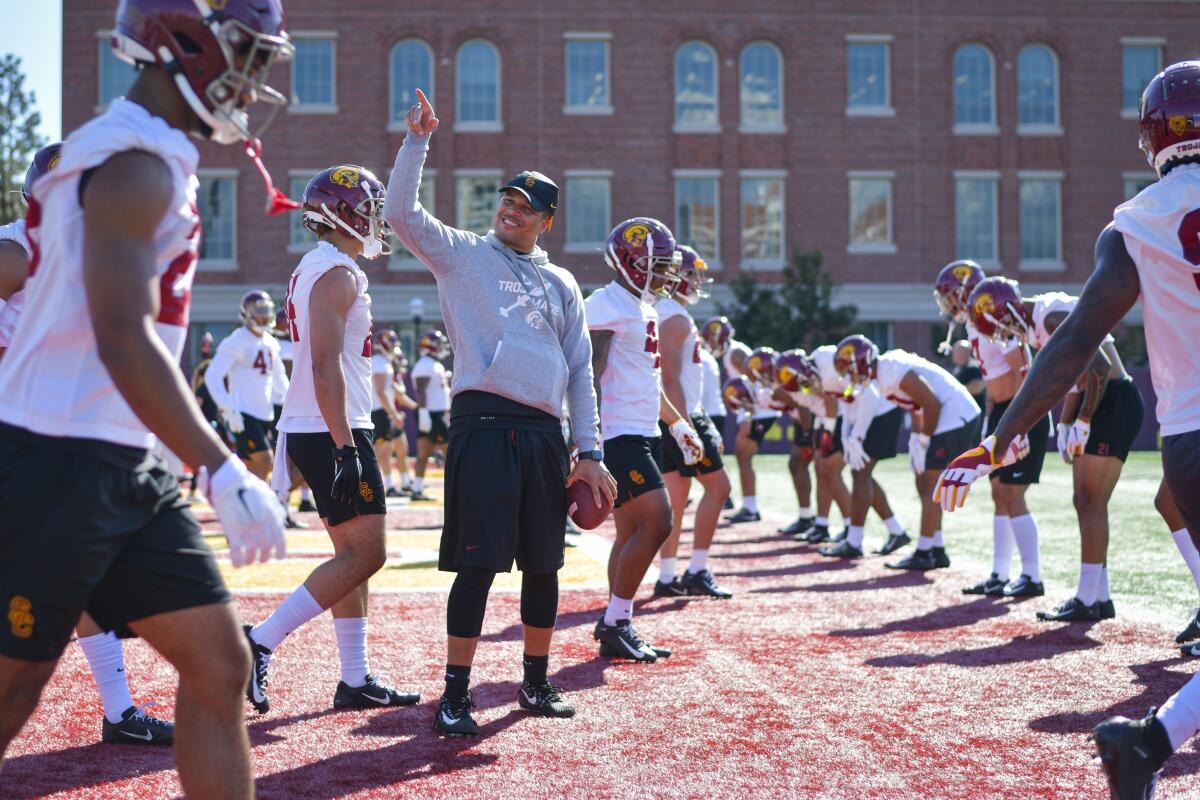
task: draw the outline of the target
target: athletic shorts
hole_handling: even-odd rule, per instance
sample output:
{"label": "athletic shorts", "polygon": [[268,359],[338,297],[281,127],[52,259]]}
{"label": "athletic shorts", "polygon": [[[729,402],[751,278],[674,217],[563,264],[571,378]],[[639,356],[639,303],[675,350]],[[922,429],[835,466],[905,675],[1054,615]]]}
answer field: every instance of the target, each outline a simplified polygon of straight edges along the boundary
{"label": "athletic shorts", "polygon": [[901,408],[897,407],[881,415],[874,417],[863,441],[863,448],[865,453],[870,459],[878,461],[895,457],[898,451],[897,442],[899,434],[903,421],[903,412]]}
{"label": "athletic shorts", "polygon": [[515,561],[518,568],[533,575],[555,572],[563,566],[565,523],[567,516],[567,492],[565,488],[570,459],[558,419],[539,410],[489,393],[467,390],[453,400],[454,429],[447,451],[445,474],[445,517],[440,546],[439,570],[453,572],[469,567],[500,572],[510,572]]}
{"label": "athletic shorts", "polygon": [[319,516],[331,526],[337,526],[358,516],[386,515],[386,500],[382,474],[374,451],[371,431],[355,428],[352,433],[362,472],[358,493],[352,504],[333,499],[332,490],[334,477],[333,440],[328,432],[306,433],[288,433],[286,441],[287,455],[299,471],[312,492]]}
{"label": "athletic shorts", "polygon": [[1142,425],[1144,414],[1144,405],[1141,395],[1132,379],[1126,378],[1121,380],[1109,382],[1092,419],[1089,437],[1084,452],[1091,455],[1114,456],[1124,462]]}
{"label": "athletic shorts", "polygon": [[371,418],[373,425],[372,440],[377,445],[392,440],[395,436],[397,432],[390,416],[385,409],[379,409],[371,412]]}
{"label": "athletic shorts", "polygon": [[805,448],[809,448],[813,447],[813,428],[803,426],[800,422],[793,421],[791,426],[792,430],[792,444],[797,447]]}
{"label": "athletic shorts", "polygon": [[755,442],[760,447],[767,433],[773,428],[777,421],[778,417],[768,417],[766,418],[750,419],[749,438]]}
{"label": "athletic shorts", "polygon": [[418,438],[426,438],[431,440],[436,445],[443,445],[447,443],[449,439],[449,433],[448,426],[446,422],[446,412],[442,411],[430,411],[431,423],[431,430],[428,432],[418,432]]}
{"label": "athletic shorts", "polygon": [[605,441],[603,447],[605,465],[616,481],[618,488],[614,508],[647,492],[664,488],[665,484],[662,477],[663,465],[662,437],[647,437],[632,435],[621,435]]}
{"label": "athletic shorts", "polygon": [[1165,477],[1176,504],[1184,518],[1190,531],[1200,531],[1200,429],[1180,434],[1164,436],[1162,440],[1162,459]]}
{"label": "athletic shorts", "polygon": [[237,454],[240,458],[247,459],[257,453],[268,452],[271,447],[271,430],[274,423],[243,413],[243,431],[235,435],[236,449]]}
{"label": "athletic shorts", "polygon": [[926,470],[942,470],[955,458],[978,445],[980,441],[982,430],[983,414],[977,414],[973,419],[963,425],[932,436],[926,456]]}
{"label": "athletic shorts", "polygon": [[843,454],[842,436],[843,424],[843,418],[839,415],[836,419],[835,426],[832,434],[833,438],[833,444],[830,455]]}
{"label": "athletic shorts", "polygon": [[[1050,431],[1050,419],[1047,414],[1026,434],[1029,441],[1029,453],[1023,458],[1012,465],[995,471],[991,474],[990,478],[1006,485],[1027,485],[1039,483],[1042,468],[1047,450]],[[991,432],[995,431],[1004,413],[1012,401],[1010,399],[994,405],[988,419],[987,431]]]}
{"label": "athletic shorts", "polygon": [[59,658],[85,610],[101,628],[129,636],[127,624],[154,615],[230,601],[209,545],[161,458],[143,450],[92,440],[42,436],[0,423],[0,611],[0,655],[27,661],[47,661]]}
{"label": "athletic shorts", "polygon": [[659,425],[661,433],[663,473],[678,471],[682,477],[694,477],[698,474],[706,475],[724,469],[721,451],[721,440],[710,419],[701,413],[691,417],[691,421],[704,442],[704,455],[700,461],[691,465],[684,463],[683,453],[669,432],[668,427],[660,421]]}

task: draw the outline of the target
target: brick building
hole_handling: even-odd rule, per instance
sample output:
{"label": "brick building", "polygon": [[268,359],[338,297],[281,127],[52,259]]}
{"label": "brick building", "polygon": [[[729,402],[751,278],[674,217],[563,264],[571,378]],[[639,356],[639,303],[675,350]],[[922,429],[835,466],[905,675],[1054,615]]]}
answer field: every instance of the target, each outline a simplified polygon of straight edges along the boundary
{"label": "brick building", "polygon": [[[1090,273],[1092,245],[1115,205],[1154,178],[1136,145],[1135,108],[1143,86],[1162,65],[1197,55],[1200,21],[1183,3],[1122,0],[751,0],[735,7],[710,0],[547,4],[515,0],[501,7],[479,0],[355,0],[349,3],[285,0],[289,29],[297,44],[297,59],[271,77],[294,100],[266,135],[266,162],[279,184],[298,194],[312,172],[337,162],[360,162],[386,177],[403,136],[403,116],[417,84],[430,94],[442,122],[428,159],[424,200],[443,221],[486,231],[499,181],[520,169],[540,169],[563,186],[563,211],[544,243],[556,263],[572,268],[586,288],[609,280],[598,249],[611,224],[638,213],[659,217],[708,257],[720,283],[748,273],[771,282],[796,246],[820,250],[845,299],[858,305],[864,330],[881,342],[928,352],[937,315],[929,291],[936,268],[955,256],[969,256],[1032,287],[1078,288]],[[249,284],[279,292],[307,242],[295,219],[263,216],[260,178],[237,149],[203,146],[204,252],[194,299],[194,325],[221,330],[236,320],[236,301]],[[132,72],[109,54],[106,37],[115,2],[64,0],[64,131],[73,130],[126,87]],[[419,264],[401,254],[367,267],[378,319],[408,324],[418,299],[426,321],[439,315],[434,282]]]}

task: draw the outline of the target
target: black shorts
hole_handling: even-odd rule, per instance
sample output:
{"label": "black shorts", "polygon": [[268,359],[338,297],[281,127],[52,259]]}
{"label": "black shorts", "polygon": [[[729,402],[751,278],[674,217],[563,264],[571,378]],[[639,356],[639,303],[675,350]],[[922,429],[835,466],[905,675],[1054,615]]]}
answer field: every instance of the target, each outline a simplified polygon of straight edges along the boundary
{"label": "black shorts", "polygon": [[619,507],[624,503],[647,492],[664,488],[663,472],[663,451],[661,438],[630,435],[623,435],[606,440],[603,445],[605,465],[616,481],[618,488],[614,507]]}
{"label": "black shorts", "polygon": [[836,419],[835,425],[832,436],[833,438],[833,444],[830,455],[843,454],[842,436],[843,422],[842,416],[839,415]]}
{"label": "black shorts", "polygon": [[418,438],[430,438],[435,445],[442,445],[447,443],[449,439],[449,432],[447,424],[445,420],[446,412],[442,411],[430,411],[431,421],[431,430],[428,432],[418,432]]}
{"label": "black shorts", "polygon": [[754,441],[757,445],[761,446],[767,433],[773,428],[777,421],[778,417],[768,417],[766,418],[750,419],[749,438]]}
{"label": "black shorts", "polygon": [[396,430],[391,417],[385,409],[379,409],[371,412],[371,418],[373,425],[372,437],[374,444],[378,445],[391,440],[395,437]]}
{"label": "black shorts", "polygon": [[926,470],[942,470],[955,458],[978,445],[981,437],[983,418],[983,414],[977,414],[972,420],[958,427],[932,436],[926,456]]}
{"label": "black shorts", "polygon": [[[995,471],[991,474],[990,478],[1006,485],[1027,485],[1039,483],[1042,468],[1047,450],[1051,426],[1049,415],[1042,418],[1027,434],[1029,442],[1029,453],[1023,458],[1012,465]],[[988,419],[987,432],[994,433],[1004,413],[1012,401],[1010,399],[993,405],[992,411]]]}
{"label": "black shorts", "polygon": [[1165,477],[1174,500],[1185,520],[1190,531],[1200,531],[1200,429],[1180,434],[1164,436],[1162,440],[1162,458]]}
{"label": "black shorts", "polygon": [[682,451],[669,432],[668,427],[660,421],[659,425],[661,434],[663,473],[678,471],[682,477],[694,477],[698,474],[706,475],[723,469],[720,436],[709,418],[702,414],[691,416],[691,421],[704,442],[704,455],[698,463],[690,465],[685,463]]}
{"label": "black shorts", "polygon": [[792,435],[791,439],[794,446],[804,448],[813,448],[813,429],[805,426],[798,422],[793,420],[791,425],[792,431]]}
{"label": "black shorts", "polygon": [[1124,463],[1134,440],[1141,429],[1144,416],[1144,405],[1141,395],[1132,379],[1126,378],[1121,380],[1109,382],[1092,419],[1089,437],[1084,450],[1085,454],[1117,457]]}
{"label": "black shorts", "polygon": [[235,436],[237,454],[240,458],[247,459],[256,453],[269,452],[271,448],[271,430],[274,423],[243,413],[243,431]]}
{"label": "black shorts", "polygon": [[158,614],[230,601],[212,553],[175,481],[160,458],[144,451],[93,440],[45,437],[0,423],[0,611],[0,655],[27,661],[50,661],[59,658],[84,610],[103,628],[128,635],[127,624]]}
{"label": "black shorts", "polygon": [[337,526],[358,516],[386,515],[386,500],[382,475],[374,450],[370,431],[363,429],[353,429],[352,434],[362,470],[360,490],[353,503],[349,504],[334,499],[331,492],[334,477],[333,440],[328,432],[306,433],[287,433],[286,443],[287,455],[299,471],[312,492],[319,516],[331,526]]}
{"label": "black shorts", "polygon": [[459,394],[453,402],[454,430],[447,452],[445,474],[445,517],[440,545],[439,570],[453,572],[463,568],[477,568],[500,572],[510,572],[515,559],[518,568],[532,575],[556,572],[563,564],[567,495],[565,487],[570,458],[558,419],[547,413],[489,393],[470,391]]}
{"label": "black shorts", "polygon": [[863,441],[863,448],[866,455],[871,459],[876,461],[895,457],[898,451],[898,437],[903,421],[903,410],[897,407],[873,419]]}

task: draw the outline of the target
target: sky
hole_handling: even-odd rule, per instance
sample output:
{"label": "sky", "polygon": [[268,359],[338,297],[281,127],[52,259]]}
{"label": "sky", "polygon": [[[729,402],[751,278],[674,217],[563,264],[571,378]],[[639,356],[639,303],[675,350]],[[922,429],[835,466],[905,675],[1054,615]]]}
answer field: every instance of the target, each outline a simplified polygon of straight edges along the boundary
{"label": "sky", "polygon": [[0,20],[4,21],[0,33],[0,54],[13,53],[20,57],[26,77],[26,90],[35,92],[37,109],[42,113],[41,133],[51,140],[61,139],[61,69],[62,7],[61,0],[0,0]]}

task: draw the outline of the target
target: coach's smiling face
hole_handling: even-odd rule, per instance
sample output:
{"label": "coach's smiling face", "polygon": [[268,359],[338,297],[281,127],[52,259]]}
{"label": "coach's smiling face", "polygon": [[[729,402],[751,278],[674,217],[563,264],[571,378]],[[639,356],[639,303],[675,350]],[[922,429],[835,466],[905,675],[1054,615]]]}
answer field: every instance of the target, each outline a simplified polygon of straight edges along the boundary
{"label": "coach's smiling face", "polygon": [[531,252],[535,247],[538,236],[552,227],[553,217],[549,212],[539,212],[532,207],[529,201],[521,192],[511,189],[501,196],[493,223],[493,230],[500,241],[517,252],[524,253]]}

